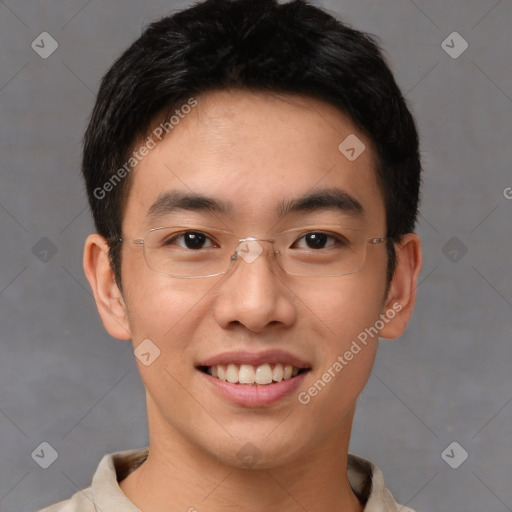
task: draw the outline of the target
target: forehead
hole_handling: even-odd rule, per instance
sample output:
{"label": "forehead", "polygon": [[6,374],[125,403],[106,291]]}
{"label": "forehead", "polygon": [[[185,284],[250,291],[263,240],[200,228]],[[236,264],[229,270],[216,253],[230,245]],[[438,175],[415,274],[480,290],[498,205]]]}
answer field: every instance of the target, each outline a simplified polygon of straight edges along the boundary
{"label": "forehead", "polygon": [[[197,105],[174,116],[172,131],[142,158],[133,172],[123,226],[148,226],[160,214],[165,215],[165,196],[171,194],[173,201],[179,196],[201,196],[215,201],[220,208],[216,213],[230,217],[230,222],[272,223],[285,212],[296,213],[290,206],[298,199],[322,191],[343,197],[347,204],[352,200],[362,206],[360,215],[366,223],[382,222],[384,211],[383,196],[377,184],[376,165],[372,143],[340,110],[325,102],[307,97],[237,90],[208,92],[195,98]],[[213,211],[208,208],[194,208],[203,215]],[[145,143],[143,139],[135,148]]]}

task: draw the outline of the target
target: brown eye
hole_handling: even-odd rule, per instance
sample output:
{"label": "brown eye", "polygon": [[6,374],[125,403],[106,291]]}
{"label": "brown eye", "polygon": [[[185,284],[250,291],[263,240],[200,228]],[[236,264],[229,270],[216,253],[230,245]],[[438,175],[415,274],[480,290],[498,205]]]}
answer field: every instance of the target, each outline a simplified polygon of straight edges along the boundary
{"label": "brown eye", "polygon": [[324,233],[310,233],[305,236],[305,240],[308,246],[311,248],[317,249],[324,248],[327,242],[329,237]]}
{"label": "brown eye", "polygon": [[[295,244],[299,244],[299,248],[303,248],[313,249],[317,250],[332,246],[339,242],[336,238],[324,232],[309,232],[300,238]],[[302,242],[302,247],[301,246],[300,242]]]}
{"label": "brown eye", "polygon": [[177,245],[183,248],[195,250],[205,248],[205,244],[207,248],[212,247],[211,241],[207,235],[201,232],[195,231],[189,231],[167,238],[162,244],[166,246],[173,245]]}

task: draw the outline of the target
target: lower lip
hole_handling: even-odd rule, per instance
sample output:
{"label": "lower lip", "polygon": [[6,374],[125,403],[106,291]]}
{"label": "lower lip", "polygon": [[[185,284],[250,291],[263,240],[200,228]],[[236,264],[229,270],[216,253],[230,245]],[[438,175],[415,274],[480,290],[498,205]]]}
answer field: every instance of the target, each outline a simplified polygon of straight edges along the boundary
{"label": "lower lip", "polygon": [[206,379],[207,383],[218,393],[231,402],[241,406],[250,407],[259,407],[268,406],[276,403],[293,393],[302,382],[309,371],[306,371],[292,378],[266,385],[233,384],[213,377],[208,374],[198,370]]}

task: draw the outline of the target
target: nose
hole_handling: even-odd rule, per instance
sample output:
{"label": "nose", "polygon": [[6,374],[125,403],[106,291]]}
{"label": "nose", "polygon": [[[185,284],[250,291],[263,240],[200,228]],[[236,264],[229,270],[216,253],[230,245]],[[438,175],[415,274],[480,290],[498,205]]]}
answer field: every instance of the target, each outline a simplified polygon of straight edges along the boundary
{"label": "nose", "polygon": [[217,297],[214,307],[214,315],[219,325],[226,329],[233,325],[243,325],[249,330],[257,333],[262,331],[270,325],[279,326],[290,326],[295,322],[297,314],[293,294],[283,281],[285,275],[275,263],[273,254],[274,248],[270,240],[264,240],[253,238],[241,239],[233,257],[235,261],[232,268],[224,277],[217,291]]}

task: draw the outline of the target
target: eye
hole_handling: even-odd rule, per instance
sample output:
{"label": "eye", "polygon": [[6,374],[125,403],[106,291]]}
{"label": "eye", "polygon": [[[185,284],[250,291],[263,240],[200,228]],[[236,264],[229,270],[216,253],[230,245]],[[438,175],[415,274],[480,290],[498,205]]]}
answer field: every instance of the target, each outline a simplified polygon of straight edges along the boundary
{"label": "eye", "polygon": [[197,231],[187,231],[169,236],[162,242],[162,246],[166,246],[177,245],[185,249],[190,249],[194,250],[214,247],[214,244],[210,238],[204,233]]}
{"label": "eye", "polygon": [[310,232],[304,235],[295,242],[294,246],[297,245],[297,248],[320,249],[331,247],[337,244],[343,244],[343,240],[340,240],[339,238],[324,232],[317,231],[315,232]]}

